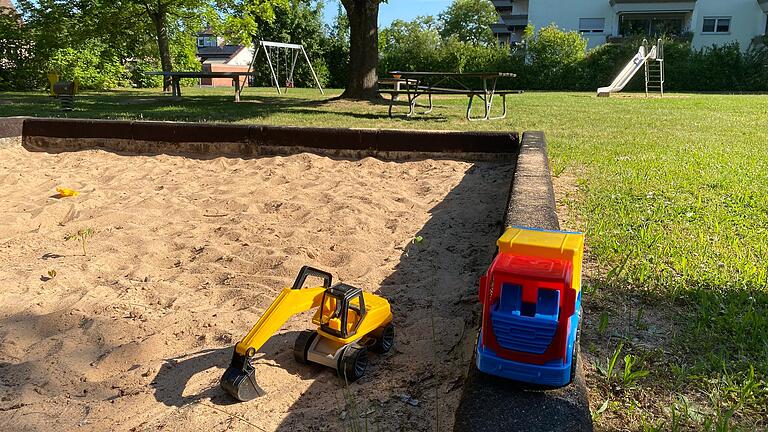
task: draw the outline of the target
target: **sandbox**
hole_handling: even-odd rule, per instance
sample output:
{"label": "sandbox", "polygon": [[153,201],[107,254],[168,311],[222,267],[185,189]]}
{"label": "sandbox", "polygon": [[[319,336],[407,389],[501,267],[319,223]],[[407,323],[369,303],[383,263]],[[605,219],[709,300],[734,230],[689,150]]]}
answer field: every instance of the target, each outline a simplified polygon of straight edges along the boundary
{"label": "sandbox", "polygon": [[[24,139],[4,139],[0,149],[0,175],[6,196],[0,204],[0,260],[3,294],[0,317],[0,430],[331,430],[452,430],[461,400],[462,418],[476,418],[475,407],[463,401],[479,318],[475,284],[495,253],[495,241],[503,224],[511,222],[509,205],[551,218],[547,194],[540,200],[515,175],[536,176],[525,163],[517,173],[517,135],[423,134],[407,144],[397,143],[398,131],[351,131],[324,136],[324,131],[231,129],[201,144],[187,142],[207,134],[166,125],[177,134],[163,142],[151,138],[165,126],[99,122],[100,134],[65,121],[33,120]],[[234,346],[303,264],[331,271],[337,279],[386,297],[392,305],[397,333],[395,351],[384,356],[372,356],[368,372],[360,381],[346,387],[332,370],[295,363],[292,350],[296,335],[309,326],[309,315],[296,316],[261,350],[257,364],[257,379],[268,396],[238,405],[217,386]],[[285,145],[287,138],[313,136],[313,154]],[[77,241],[64,241],[65,235],[89,228],[96,232],[83,249]],[[55,197],[57,185],[81,191],[75,198]]]}
{"label": "sandbox", "polygon": [[[373,361],[368,374],[347,392],[382,430],[428,430],[438,414],[443,425],[450,429],[474,337],[463,317],[474,301],[469,290],[494,254],[494,244],[513,171],[512,165],[431,160],[395,163],[369,158],[353,162],[307,154],[246,160],[220,158],[201,160],[172,156],[122,156],[98,150],[56,155],[29,152],[18,145],[0,151],[0,175],[7,190],[0,211],[5,217],[0,233],[3,298],[2,306],[4,398],[25,406],[15,411],[14,426],[35,430],[54,422],[63,431],[82,425],[101,430],[119,429],[201,430],[250,429],[249,421],[266,430],[343,430],[344,391],[333,371],[294,364],[292,350],[294,338],[309,325],[307,316],[296,317],[266,346],[256,374],[268,396],[247,404],[231,405],[217,384],[233,347],[304,263],[328,270],[341,280],[387,297],[393,306],[398,332],[396,353]],[[85,258],[78,244],[64,241],[65,234],[93,227]],[[59,184],[81,191],[76,198],[51,198]],[[420,400],[416,407],[401,401],[402,394]],[[57,275],[44,283],[50,269]],[[441,406],[435,407],[435,387]],[[432,320],[437,340],[432,341]]]}

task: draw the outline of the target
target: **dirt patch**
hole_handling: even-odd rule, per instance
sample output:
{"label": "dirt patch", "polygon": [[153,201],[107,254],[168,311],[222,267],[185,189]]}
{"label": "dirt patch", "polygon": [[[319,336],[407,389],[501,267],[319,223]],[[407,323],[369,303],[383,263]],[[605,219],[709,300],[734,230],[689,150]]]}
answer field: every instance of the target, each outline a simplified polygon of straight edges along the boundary
{"label": "dirt patch", "polygon": [[[29,153],[16,143],[0,150],[0,183],[4,185],[4,198],[0,203],[0,286],[0,430],[342,430],[351,423],[369,424],[370,430],[435,430],[451,430],[463,372],[468,370],[476,316],[475,281],[491,260],[513,171],[512,165],[429,160],[399,163],[374,160],[337,160],[306,154],[284,157],[200,160],[171,156],[123,156],[95,150],[61,154]],[[269,395],[249,403],[235,404],[218,388],[218,380],[228,364],[233,344],[248,331],[282,288],[290,284],[299,268],[306,263],[332,272],[337,279],[387,297],[392,304],[397,332],[396,351],[384,357],[375,356],[363,380],[345,388],[332,370],[295,364],[291,348],[298,331],[308,328],[309,316],[294,317],[263,349],[256,369],[259,382]],[[96,233],[87,243],[87,257],[77,241],[64,242],[64,235],[91,227]],[[57,185],[80,190],[78,198],[55,198]]]}

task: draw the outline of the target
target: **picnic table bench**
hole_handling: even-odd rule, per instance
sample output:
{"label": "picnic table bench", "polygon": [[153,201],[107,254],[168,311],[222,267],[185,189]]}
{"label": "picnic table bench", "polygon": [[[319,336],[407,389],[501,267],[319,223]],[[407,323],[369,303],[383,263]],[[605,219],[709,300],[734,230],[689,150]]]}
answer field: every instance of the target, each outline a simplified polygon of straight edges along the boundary
{"label": "picnic table bench", "polygon": [[[403,85],[415,85],[418,83],[414,80],[407,80],[400,78],[383,78],[378,80],[379,88],[385,86],[392,87],[388,90],[393,90],[397,92],[401,92]],[[394,95],[395,100],[399,100],[399,95]],[[385,91],[381,91],[382,93]]]}
{"label": "picnic table bench", "polygon": [[[521,94],[521,90],[497,90],[497,85],[499,78],[516,78],[515,74],[511,73],[491,72],[465,73],[441,72],[409,72],[393,71],[391,81],[381,80],[385,83],[393,81],[402,81],[400,88],[388,89],[379,89],[380,93],[390,95],[389,117],[393,117],[393,109],[399,95],[404,95],[408,96],[409,111],[406,116],[411,118],[415,113],[416,100],[421,96],[427,95],[429,103],[429,109],[423,113],[428,114],[434,110],[433,95],[464,95],[469,97],[466,119],[470,121],[485,120],[497,120],[506,118],[507,114],[506,96],[510,94]],[[483,101],[485,110],[483,117],[472,117],[472,110],[475,97]],[[495,96],[499,95],[502,99],[502,114],[491,118],[491,113]],[[483,82],[483,88],[472,88],[469,80],[478,80]],[[451,84],[456,85],[457,88],[444,87]],[[402,91],[402,84],[406,86]]]}
{"label": "picnic table bench", "polygon": [[252,72],[199,72],[191,71],[189,72],[147,72],[146,75],[157,76],[170,77],[172,81],[172,96],[179,98],[182,96],[181,91],[180,80],[186,78],[230,78],[232,79],[235,92],[235,102],[239,102],[242,89],[242,77],[252,76],[256,75]]}

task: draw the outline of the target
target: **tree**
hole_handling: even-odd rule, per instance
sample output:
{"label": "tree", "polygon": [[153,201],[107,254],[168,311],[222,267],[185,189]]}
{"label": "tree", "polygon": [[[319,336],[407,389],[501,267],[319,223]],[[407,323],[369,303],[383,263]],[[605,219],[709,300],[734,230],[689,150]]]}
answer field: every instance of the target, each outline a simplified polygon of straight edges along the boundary
{"label": "tree", "polygon": [[328,68],[330,77],[330,85],[334,87],[345,87],[348,81],[349,67],[349,61],[350,31],[348,18],[342,6],[339,3],[337,13],[332,23],[327,29],[327,33],[326,40],[323,44],[325,48],[325,62]]}
{"label": "tree", "polygon": [[393,21],[390,26],[380,31],[380,49],[381,55],[380,62],[382,71],[393,70],[411,71],[416,70],[433,70],[440,67],[437,56],[442,44],[438,26],[434,18],[430,16],[416,18],[409,22],[398,20]]}
{"label": "tree", "polygon": [[340,98],[370,100],[378,97],[378,77],[377,70],[379,57],[378,48],[378,16],[380,3],[386,0],[340,0],[348,16],[350,27],[350,51],[349,74],[347,85],[345,91]]}
{"label": "tree", "polygon": [[[170,73],[173,69],[173,58],[170,46],[170,20],[186,18],[196,15],[201,16],[205,0],[124,0],[121,6],[127,9],[131,9],[149,18],[152,24],[157,45],[162,71]],[[171,77],[164,77],[163,84],[164,90],[168,90],[171,85]]]}
{"label": "tree", "polygon": [[488,0],[454,0],[447,10],[439,15],[443,25],[441,33],[445,40],[455,36],[459,41],[474,44],[490,45],[496,42],[490,26],[498,21],[499,17],[494,5]]}
{"label": "tree", "polygon": [[34,88],[39,83],[38,71],[40,67],[40,58],[35,55],[33,35],[28,27],[22,26],[19,15],[14,10],[6,9],[0,6],[0,91]]}
{"label": "tree", "polygon": [[295,5],[297,7],[301,0],[216,0],[215,4],[207,6],[205,16],[206,21],[217,34],[233,44],[250,44],[259,39],[259,35],[265,23],[270,23],[276,18],[276,11],[280,9],[285,10]]}
{"label": "tree", "polygon": [[[62,0],[17,0],[17,6],[23,17],[23,31],[29,38],[29,53],[34,61],[25,61],[24,66],[28,77],[23,85],[19,84],[19,88],[42,87],[47,85],[46,72],[53,71],[61,73],[61,79],[78,79],[83,83],[90,82],[93,86],[86,86],[100,89],[124,83],[125,75],[123,66],[127,59],[145,56],[147,45],[153,42],[147,35],[149,28],[137,18],[141,13],[110,0],[79,0],[75,3]],[[93,80],[94,75],[104,79]]]}

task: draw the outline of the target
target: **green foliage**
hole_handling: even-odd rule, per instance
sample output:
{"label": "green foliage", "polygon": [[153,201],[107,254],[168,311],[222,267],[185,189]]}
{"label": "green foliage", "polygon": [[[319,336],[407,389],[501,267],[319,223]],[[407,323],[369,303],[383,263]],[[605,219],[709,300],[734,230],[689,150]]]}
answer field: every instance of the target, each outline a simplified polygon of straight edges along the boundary
{"label": "green foliage", "polygon": [[125,70],[117,57],[113,55],[103,43],[95,39],[85,41],[81,48],[61,48],[54,51],[48,62],[48,69],[59,74],[61,80],[77,80],[81,89],[88,89],[101,90],[114,88],[127,84]]}
{"label": "green foliage", "polygon": [[441,25],[440,34],[445,40],[456,37],[459,41],[477,45],[492,45],[496,43],[495,37],[490,26],[498,21],[498,15],[494,5],[490,0],[455,0],[440,16]]}
{"label": "green foliage", "polygon": [[542,28],[536,33],[530,24],[525,32],[525,37],[527,61],[526,73],[527,77],[535,77],[536,87],[548,89],[568,89],[574,87],[579,64],[586,56],[587,41],[577,32],[569,32],[563,31],[553,25]]}
{"label": "green foliage", "polygon": [[[490,45],[463,42],[455,35],[445,38],[446,32],[442,21],[436,21],[430,17],[420,17],[410,22],[396,21],[381,32],[380,41],[381,60],[379,71],[383,74],[391,70],[456,71],[495,71],[516,73],[518,78],[499,84],[504,87],[539,90],[577,90],[592,91],[611,82],[619,72],[636,53],[643,39],[639,37],[627,38],[620,43],[609,43],[587,51],[587,41],[577,32],[568,32],[551,25],[535,31],[530,25],[525,31],[523,45],[511,49]],[[705,48],[698,51],[692,50],[690,39],[672,38],[664,40],[666,77],[665,86],[669,91],[768,91],[768,49],[764,43],[754,44],[744,53],[736,43]],[[628,86],[627,90],[644,91],[643,73],[639,73]]]}
{"label": "green foliage", "polygon": [[325,49],[324,56],[325,64],[328,71],[328,85],[335,88],[342,88],[347,84],[349,71],[350,31],[349,20],[340,3],[333,23],[327,30],[327,35],[324,44]]}
{"label": "green foliage", "polygon": [[597,361],[595,365],[597,369],[604,377],[609,383],[613,378],[617,364],[624,346],[624,342],[622,340],[617,346],[612,356],[604,363]]}
{"label": "green foliage", "polygon": [[649,371],[644,369],[637,369],[633,370],[638,364],[638,358],[633,355],[629,354],[624,357],[624,369],[622,377],[622,383],[625,388],[631,387],[635,385],[637,381],[649,375]]}
{"label": "green foliage", "polygon": [[[201,64],[197,57],[197,52],[196,39],[191,37],[189,32],[181,28],[174,31],[171,36],[170,41],[173,66],[175,70],[184,71],[197,71],[201,69]],[[198,83],[197,79],[182,79],[180,82],[182,86],[196,86]],[[153,70],[160,70],[158,68]]]}
{"label": "green foliage", "polygon": [[8,13],[0,13],[0,90],[30,89],[38,86],[41,78],[37,72],[41,69],[41,60],[34,48],[34,37],[27,27],[20,24],[19,15]]}
{"label": "green foliage", "polygon": [[263,26],[272,22],[291,9],[296,8],[307,2],[303,0],[222,0],[215,2],[206,2],[198,0],[198,3],[202,3],[205,21],[211,26],[215,33],[223,37],[232,44],[251,44],[254,38],[259,39],[264,39],[262,32],[269,31]]}
{"label": "green foliage", "polygon": [[83,256],[87,256],[87,240],[94,236],[95,230],[91,228],[86,228],[78,231],[74,233],[70,233],[65,236],[64,240],[67,241],[75,240],[80,243],[83,251]]}
{"label": "green foliage", "polygon": [[753,43],[743,57],[743,66],[745,70],[745,87],[750,90],[755,91],[768,91],[768,37],[764,37],[756,43]]}
{"label": "green foliage", "polygon": [[380,75],[395,70],[410,71],[414,70],[425,71],[469,72],[486,71],[513,71],[514,67],[514,59],[510,54],[509,49],[495,45],[480,45],[462,41],[457,37],[453,36],[447,39],[441,37],[442,30],[440,22],[431,17],[420,17],[410,22],[397,20],[380,33],[380,46],[381,58],[379,66]]}
{"label": "green foliage", "polygon": [[133,87],[140,88],[158,88],[163,86],[163,77],[146,75],[146,72],[158,71],[160,69],[160,65],[158,61],[153,59],[148,60],[137,60],[130,63],[127,68],[129,76],[129,79]]}
{"label": "green foliage", "polygon": [[381,54],[380,69],[384,73],[393,70],[409,71],[414,70],[434,70],[440,67],[440,52],[442,42],[436,22],[433,17],[419,17],[410,22],[396,20],[387,28],[382,30],[379,35],[380,41],[379,49]]}
{"label": "green foliage", "polygon": [[[322,86],[326,86],[329,81],[329,69],[325,61],[326,39],[323,21],[323,2],[314,0],[293,0],[289,3],[274,3],[273,8],[273,13],[263,17],[256,17],[256,23],[259,29],[258,38],[274,42],[295,43],[302,44],[305,48]],[[298,60],[294,77],[294,84],[300,87],[314,87],[315,83],[310,70],[302,55]],[[279,70],[279,78],[282,86],[287,78],[291,65],[293,52],[287,55],[282,51],[279,59],[276,53],[272,59],[274,67]],[[259,74],[255,79],[260,85],[271,86],[273,82],[262,52],[254,70]]]}

